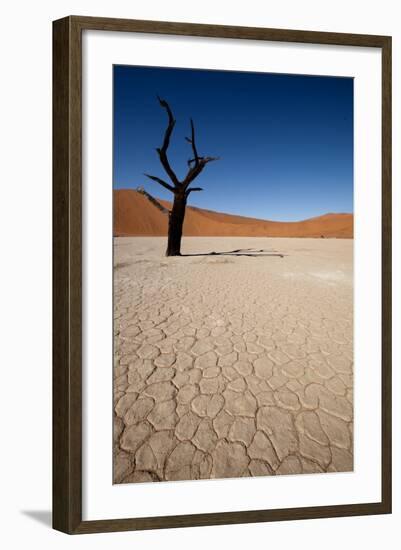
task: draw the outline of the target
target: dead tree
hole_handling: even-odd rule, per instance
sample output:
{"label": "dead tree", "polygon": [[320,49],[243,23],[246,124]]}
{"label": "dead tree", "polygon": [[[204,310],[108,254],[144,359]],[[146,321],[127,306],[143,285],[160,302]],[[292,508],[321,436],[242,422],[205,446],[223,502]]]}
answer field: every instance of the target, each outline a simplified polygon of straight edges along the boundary
{"label": "dead tree", "polygon": [[160,105],[166,110],[168,117],[168,124],[165,132],[162,146],[156,149],[161,163],[171,182],[167,182],[160,178],[149,174],[143,174],[174,194],[172,209],[169,211],[168,232],[168,240],[166,256],[180,256],[181,242],[187,200],[191,192],[202,191],[201,187],[190,187],[190,185],[201,172],[208,163],[218,159],[220,157],[200,156],[198,153],[195,140],[195,132],[193,120],[190,118],[191,137],[185,137],[186,141],[191,144],[193,155],[194,156],[187,161],[188,169],[185,179],[179,180],[172,168],[169,162],[167,154],[171,136],[176,122],[170,107],[166,101],[158,97]]}
{"label": "dead tree", "polygon": [[136,191],[141,194],[145,196],[149,201],[150,202],[164,214],[169,214],[169,210],[162,205],[161,203],[150,194],[141,186],[137,188],[136,187]]}

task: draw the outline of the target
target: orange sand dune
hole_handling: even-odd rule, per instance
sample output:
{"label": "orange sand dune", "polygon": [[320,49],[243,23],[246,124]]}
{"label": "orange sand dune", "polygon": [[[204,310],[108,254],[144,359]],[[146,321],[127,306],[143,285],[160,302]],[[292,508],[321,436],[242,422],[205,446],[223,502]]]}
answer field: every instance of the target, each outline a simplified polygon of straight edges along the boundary
{"label": "orange sand dune", "polygon": [[[244,217],[211,211],[188,206],[184,224],[184,236],[240,236],[269,237],[309,237],[353,238],[353,214],[327,214],[317,217],[297,222],[277,222]],[[167,234],[167,216],[160,211],[145,197],[136,191],[128,189],[114,190],[114,236],[163,236]],[[165,207],[170,207],[171,203],[164,201],[160,201]]]}

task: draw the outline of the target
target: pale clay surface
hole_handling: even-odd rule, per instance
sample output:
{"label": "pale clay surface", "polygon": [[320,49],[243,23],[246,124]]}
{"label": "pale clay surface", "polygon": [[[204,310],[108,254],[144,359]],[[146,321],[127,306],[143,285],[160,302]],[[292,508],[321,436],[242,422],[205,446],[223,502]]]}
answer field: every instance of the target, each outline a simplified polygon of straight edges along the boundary
{"label": "pale clay surface", "polygon": [[199,255],[171,258],[164,257],[166,238],[114,238],[114,353],[114,483],[120,483],[346,471],[353,470],[353,331],[352,240],[328,239],[212,238],[184,238],[182,252],[189,254],[202,254],[242,249],[242,255]]}

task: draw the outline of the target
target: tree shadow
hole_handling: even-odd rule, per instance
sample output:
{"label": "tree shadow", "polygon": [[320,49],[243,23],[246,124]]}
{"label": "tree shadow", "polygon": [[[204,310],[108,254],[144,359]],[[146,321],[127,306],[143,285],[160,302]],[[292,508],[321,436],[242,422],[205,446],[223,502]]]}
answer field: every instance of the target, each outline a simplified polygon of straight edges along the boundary
{"label": "tree shadow", "polygon": [[215,252],[215,251],[210,252],[206,253],[199,253],[181,254],[181,256],[228,256],[236,256],[259,257],[277,257],[284,258],[285,255],[274,251],[270,251],[262,249],[254,249],[251,248],[247,249],[238,249],[230,251]]}

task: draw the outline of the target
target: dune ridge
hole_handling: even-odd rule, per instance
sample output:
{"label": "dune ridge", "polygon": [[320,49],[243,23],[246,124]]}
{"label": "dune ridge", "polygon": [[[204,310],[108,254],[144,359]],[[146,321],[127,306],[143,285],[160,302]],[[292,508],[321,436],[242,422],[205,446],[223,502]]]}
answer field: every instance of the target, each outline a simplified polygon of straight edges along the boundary
{"label": "dune ridge", "polygon": [[[184,236],[211,236],[222,237],[227,236],[260,237],[313,237],[336,238],[353,238],[353,214],[345,213],[330,213],[301,221],[293,222],[279,222],[246,217],[206,210],[188,205],[184,225]],[[114,236],[167,236],[168,217],[159,210],[143,195],[132,189],[119,189],[113,191],[113,230]],[[163,205],[170,209],[171,202],[160,200]]]}

